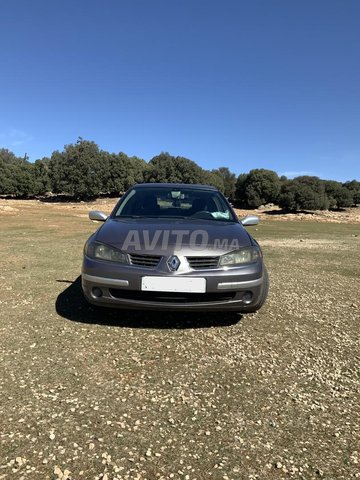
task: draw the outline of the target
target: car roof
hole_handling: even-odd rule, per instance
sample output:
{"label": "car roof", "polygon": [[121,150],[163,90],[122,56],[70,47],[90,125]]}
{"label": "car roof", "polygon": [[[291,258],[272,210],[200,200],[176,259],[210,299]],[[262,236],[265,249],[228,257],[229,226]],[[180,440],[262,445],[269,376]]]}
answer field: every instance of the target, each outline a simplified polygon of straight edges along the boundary
{"label": "car roof", "polygon": [[141,183],[134,185],[135,188],[139,188],[143,189],[156,187],[157,188],[185,188],[183,187],[190,188],[196,190],[206,190],[217,191],[219,190],[215,187],[209,185],[197,184],[175,183],[152,183],[148,182],[150,183]]}

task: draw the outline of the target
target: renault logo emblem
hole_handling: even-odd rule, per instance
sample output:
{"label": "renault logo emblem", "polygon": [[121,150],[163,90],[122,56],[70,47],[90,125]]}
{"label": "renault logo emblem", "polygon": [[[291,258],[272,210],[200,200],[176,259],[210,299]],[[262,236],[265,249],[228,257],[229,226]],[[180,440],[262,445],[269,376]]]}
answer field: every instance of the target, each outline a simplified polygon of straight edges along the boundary
{"label": "renault logo emblem", "polygon": [[175,255],[172,256],[168,258],[170,259],[167,260],[167,264],[169,268],[171,271],[175,271],[179,268],[180,264],[180,262],[179,258]]}

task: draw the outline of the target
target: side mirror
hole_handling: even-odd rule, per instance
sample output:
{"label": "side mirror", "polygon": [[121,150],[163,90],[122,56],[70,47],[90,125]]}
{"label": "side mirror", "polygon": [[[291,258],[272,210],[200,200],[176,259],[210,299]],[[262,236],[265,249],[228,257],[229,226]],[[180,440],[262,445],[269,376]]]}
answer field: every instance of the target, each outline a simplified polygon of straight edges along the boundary
{"label": "side mirror", "polygon": [[258,224],[259,222],[259,217],[252,215],[248,216],[247,216],[241,220],[242,225],[245,226],[253,226]]}
{"label": "side mirror", "polygon": [[104,222],[107,220],[108,216],[108,215],[103,212],[95,210],[96,211],[91,211],[89,212],[89,216],[90,220],[96,221],[100,221]]}

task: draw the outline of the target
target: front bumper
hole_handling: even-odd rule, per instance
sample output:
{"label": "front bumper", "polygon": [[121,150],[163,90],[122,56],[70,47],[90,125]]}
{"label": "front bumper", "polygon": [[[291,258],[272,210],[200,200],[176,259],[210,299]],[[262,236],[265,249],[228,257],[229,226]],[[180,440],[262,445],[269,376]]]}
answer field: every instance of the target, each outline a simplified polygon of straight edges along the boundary
{"label": "front bumper", "polygon": [[[126,265],[115,265],[109,262],[94,260],[85,256],[82,271],[82,289],[87,300],[94,305],[144,310],[201,311],[243,311],[252,310],[261,297],[263,286],[263,267],[262,262],[242,267],[225,269],[212,269],[189,271],[179,274]],[[206,279],[206,293],[194,293],[146,292],[141,290],[141,278],[148,275],[163,276],[201,277]]]}

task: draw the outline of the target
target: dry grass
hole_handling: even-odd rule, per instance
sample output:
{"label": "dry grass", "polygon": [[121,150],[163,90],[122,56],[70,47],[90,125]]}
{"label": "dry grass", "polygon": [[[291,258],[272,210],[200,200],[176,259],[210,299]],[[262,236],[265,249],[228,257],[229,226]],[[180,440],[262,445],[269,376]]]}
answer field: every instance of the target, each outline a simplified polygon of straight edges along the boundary
{"label": "dry grass", "polygon": [[[6,202],[1,205],[15,210],[1,210],[0,273],[0,359],[2,370],[0,381],[0,479],[192,479],[255,479],[312,478],[343,479],[360,478],[359,384],[360,228],[358,223],[282,222],[267,220],[251,231],[263,246],[271,279],[271,291],[267,304],[258,314],[239,317],[235,315],[155,314],[106,310],[99,313],[84,303],[78,280],[83,243],[96,226],[84,217],[95,204],[45,204],[38,202]],[[98,208],[109,211],[111,202],[103,200]]]}

